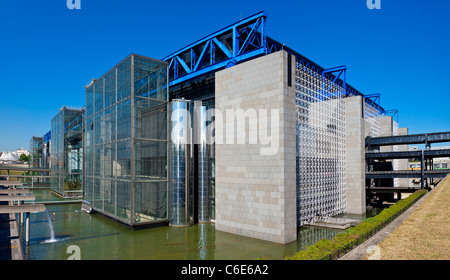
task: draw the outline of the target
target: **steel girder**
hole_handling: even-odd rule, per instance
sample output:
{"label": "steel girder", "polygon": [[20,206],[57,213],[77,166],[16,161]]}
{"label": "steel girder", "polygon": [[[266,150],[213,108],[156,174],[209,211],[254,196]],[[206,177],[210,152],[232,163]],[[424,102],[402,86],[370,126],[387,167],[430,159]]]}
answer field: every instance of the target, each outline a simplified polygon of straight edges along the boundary
{"label": "steel girder", "polygon": [[[169,87],[196,77],[225,68],[230,67],[240,62],[263,55],[284,50],[295,56],[296,62],[305,66],[309,69],[325,77],[345,90],[345,96],[364,96],[361,92],[357,90],[346,82],[346,66],[341,66],[328,69],[324,68],[290,48],[266,35],[266,27],[267,13],[263,11],[237,22],[197,41],[161,59],[169,63]],[[378,108],[384,113],[384,108]]]}
{"label": "steel girder", "polygon": [[209,72],[232,66],[239,62],[267,53],[266,46],[266,20],[267,16],[265,12],[261,12],[256,14],[220,30],[186,47],[181,49],[162,59],[169,63],[169,86],[171,86]]}

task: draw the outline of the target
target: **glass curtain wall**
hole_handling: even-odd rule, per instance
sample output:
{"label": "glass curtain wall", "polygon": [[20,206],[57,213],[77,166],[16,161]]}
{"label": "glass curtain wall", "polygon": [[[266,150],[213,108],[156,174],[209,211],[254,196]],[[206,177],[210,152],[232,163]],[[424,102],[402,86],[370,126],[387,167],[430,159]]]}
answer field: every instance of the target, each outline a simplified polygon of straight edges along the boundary
{"label": "glass curtain wall", "polygon": [[73,114],[68,114],[68,119],[64,124],[64,173],[64,192],[65,196],[82,196],[82,182],[83,148],[83,111],[73,111]]}
{"label": "glass curtain wall", "polygon": [[82,196],[82,171],[83,157],[82,159],[83,147],[82,143],[83,135],[83,109],[75,109],[63,107],[57,115],[51,120],[51,128],[52,142],[50,155],[51,159],[51,189],[65,197]]}
{"label": "glass curtain wall", "polygon": [[42,167],[46,168],[50,168],[50,154],[51,136],[51,131],[50,131],[46,133],[43,138],[42,159],[43,157],[42,163]]}
{"label": "glass curtain wall", "polygon": [[33,136],[30,142],[30,156],[31,154],[30,165],[33,167],[42,167],[42,151],[41,147],[43,143],[43,138],[41,137],[37,137]]}
{"label": "glass curtain wall", "polygon": [[85,160],[85,180],[86,200],[90,201],[94,209],[131,226],[136,226],[163,221],[167,220],[167,91],[167,63],[133,54],[126,58],[99,79],[94,81],[86,89]]}

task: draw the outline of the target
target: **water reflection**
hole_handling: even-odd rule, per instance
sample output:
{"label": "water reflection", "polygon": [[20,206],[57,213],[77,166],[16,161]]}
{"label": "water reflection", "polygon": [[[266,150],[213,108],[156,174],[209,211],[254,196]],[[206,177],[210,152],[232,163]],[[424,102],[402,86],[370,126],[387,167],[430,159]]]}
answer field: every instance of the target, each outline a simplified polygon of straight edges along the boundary
{"label": "water reflection", "polygon": [[127,260],[143,259],[178,260],[245,259],[251,260],[260,258],[269,259],[282,259],[286,256],[295,254],[298,250],[303,249],[321,239],[326,238],[331,239],[341,231],[306,227],[301,228],[298,233],[298,241],[283,245],[232,234],[215,230],[214,224],[198,224],[188,227],[173,227],[165,226],[136,230],[131,229],[99,214],[87,214],[80,211],[80,204],[68,204],[64,205],[47,205],[47,209],[51,214],[55,237],[58,242],[50,243],[45,243],[41,241],[49,239],[48,225],[46,221],[45,213],[31,214],[31,237],[29,247],[27,251],[29,259],[50,260],[66,259],[70,256],[66,251],[68,246],[77,245],[81,251],[81,259],[87,260],[91,259],[112,260],[120,259]]}

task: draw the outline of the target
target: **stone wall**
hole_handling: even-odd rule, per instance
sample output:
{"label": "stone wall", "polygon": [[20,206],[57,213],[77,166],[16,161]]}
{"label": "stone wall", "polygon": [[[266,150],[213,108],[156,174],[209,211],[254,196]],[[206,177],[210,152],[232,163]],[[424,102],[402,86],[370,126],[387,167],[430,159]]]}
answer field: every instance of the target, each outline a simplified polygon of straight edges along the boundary
{"label": "stone wall", "polygon": [[[297,239],[296,213],[296,157],[294,79],[292,76],[292,86],[288,86],[287,67],[288,54],[283,50],[216,72],[215,85],[216,110],[222,112],[224,122],[223,131],[227,137],[222,138],[216,125],[216,229],[223,231],[284,244]],[[227,109],[233,111],[240,109],[245,113],[246,123],[239,124],[227,114]],[[268,127],[267,131],[259,125],[267,118]],[[292,75],[295,71],[295,59],[292,55]],[[260,109],[267,109],[267,117],[263,116]],[[229,130],[233,128],[237,129],[232,136]],[[238,134],[243,128],[246,136]],[[270,124],[275,120],[274,127]],[[264,137],[265,134],[272,138]]]}
{"label": "stone wall", "polygon": [[347,187],[347,213],[352,214],[363,214],[366,210],[365,174],[365,126],[366,122],[363,118],[363,100],[362,96],[354,96],[345,99],[346,109],[346,165]]}

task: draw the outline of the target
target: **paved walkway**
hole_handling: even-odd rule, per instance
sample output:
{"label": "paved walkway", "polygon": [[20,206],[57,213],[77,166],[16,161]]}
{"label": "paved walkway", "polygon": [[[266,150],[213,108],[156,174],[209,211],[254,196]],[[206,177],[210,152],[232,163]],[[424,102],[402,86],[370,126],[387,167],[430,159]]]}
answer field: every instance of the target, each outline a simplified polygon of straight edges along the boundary
{"label": "paved walkway", "polygon": [[[420,199],[412,206],[401,215],[369,239],[339,259],[340,260],[362,260],[365,256],[373,251],[375,247],[372,246],[377,246],[390,234],[408,218],[418,207],[433,191],[428,193]],[[438,185],[435,189],[439,187]],[[376,258],[376,255],[373,256]]]}

